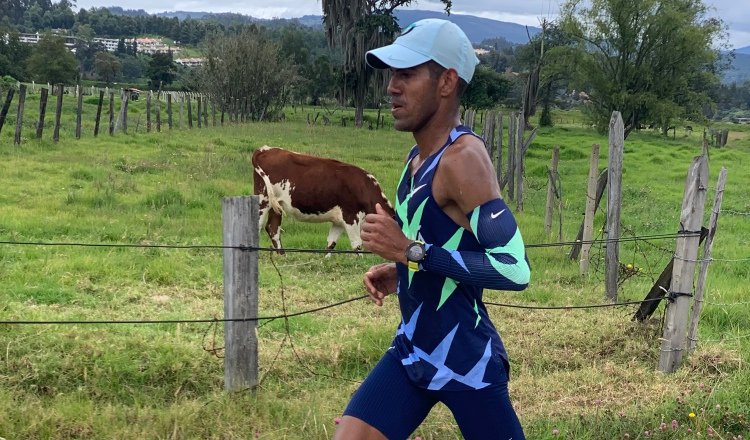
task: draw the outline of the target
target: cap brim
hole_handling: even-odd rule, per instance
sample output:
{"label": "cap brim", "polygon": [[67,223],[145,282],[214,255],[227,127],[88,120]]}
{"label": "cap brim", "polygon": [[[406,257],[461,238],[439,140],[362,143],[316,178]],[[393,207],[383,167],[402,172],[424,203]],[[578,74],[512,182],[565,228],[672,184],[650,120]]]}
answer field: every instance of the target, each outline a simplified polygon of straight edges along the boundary
{"label": "cap brim", "polygon": [[422,64],[430,60],[430,57],[424,55],[411,49],[405,47],[398,44],[393,44],[386,46],[371,50],[366,53],[366,62],[372,67],[378,69],[396,68],[400,69],[409,68]]}

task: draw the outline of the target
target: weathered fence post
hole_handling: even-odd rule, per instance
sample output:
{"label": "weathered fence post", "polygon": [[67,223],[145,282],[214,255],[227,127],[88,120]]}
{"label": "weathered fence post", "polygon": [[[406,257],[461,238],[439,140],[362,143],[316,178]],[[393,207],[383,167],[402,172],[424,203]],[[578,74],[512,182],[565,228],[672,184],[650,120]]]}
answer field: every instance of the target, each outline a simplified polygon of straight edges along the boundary
{"label": "weathered fence post", "polygon": [[225,346],[224,373],[225,387],[226,391],[237,391],[254,387],[258,384],[258,346],[256,330],[257,326],[256,318],[258,311],[258,253],[257,249],[258,243],[258,232],[259,204],[257,196],[225,197],[222,204],[223,226],[223,268],[224,290],[224,316],[228,321],[224,325]]}
{"label": "weathered fence post", "polygon": [[192,111],[192,107],[190,97],[190,95],[187,95],[186,98],[187,113],[188,123],[188,128],[191,129],[193,128]]}
{"label": "weathered fence post", "polygon": [[215,99],[212,97],[210,100],[212,116],[212,125],[214,128],[217,124],[216,123],[216,116]]}
{"label": "weathered fence post", "polygon": [[201,116],[202,108],[202,97],[203,96],[199,95],[196,97],[197,117],[197,124],[198,128],[202,128],[202,114]]}
{"label": "weathered fence post", "polygon": [[76,124],[75,133],[76,139],[80,139],[81,135],[82,117],[82,108],[83,90],[76,85],[77,101]]}
{"label": "weathered fence post", "polygon": [[516,148],[516,142],[518,118],[515,112],[511,112],[509,120],[508,141],[508,161],[505,181],[508,188],[507,196],[512,201],[515,197],[515,166],[516,154],[515,150]]}
{"label": "weathered fence post", "polygon": [[61,118],[62,108],[63,102],[64,88],[63,84],[57,84],[57,90],[55,120],[53,134],[53,140],[55,143],[59,141],[59,135],[61,122]]}
{"label": "weathered fence post", "polygon": [[48,96],[48,89],[43,87],[41,89],[39,108],[39,117],[36,134],[37,139],[41,139],[43,134],[46,112],[46,108]]}
{"label": "weathered fence post", "polygon": [[503,184],[502,167],[503,162],[502,158],[503,152],[503,116],[502,112],[499,112],[497,118],[498,131],[497,135],[496,146],[496,175],[499,186],[502,191],[504,186]]}
{"label": "weathered fence post", "polygon": [[523,157],[524,153],[523,148],[524,143],[525,119],[523,112],[519,112],[518,117],[518,125],[516,126],[517,134],[516,148],[515,173],[516,184],[515,188],[516,194],[516,211],[519,212],[523,211]]}
{"label": "weathered fence post", "polygon": [[172,100],[172,94],[168,92],[166,96],[167,100],[167,117],[168,129],[172,131],[173,125],[173,121]]}
{"label": "weathered fence post", "polygon": [[203,118],[204,124],[203,124],[206,128],[209,126],[208,121],[208,112],[209,100],[205,95],[203,98]]}
{"label": "weathered fence post", "polygon": [[23,124],[23,115],[24,111],[27,86],[22,83],[19,88],[19,98],[17,114],[16,125],[14,140],[14,145],[20,145],[21,141],[22,130]]}
{"label": "weathered fence post", "polygon": [[161,95],[157,94],[156,103],[156,128],[157,132],[161,132],[161,107],[160,96]]}
{"label": "weathered fence post", "polygon": [[15,93],[15,89],[10,88],[7,93],[5,102],[0,112],[0,133],[5,122],[13,97]]}
{"label": "weathered fence post", "polygon": [[97,137],[99,132],[101,115],[104,97],[104,91],[100,89],[99,94],[99,98],[98,102],[96,115],[95,122],[94,136]]}
{"label": "weathered fence post", "polygon": [[119,125],[122,132],[127,133],[127,117],[128,113],[127,109],[129,101],[130,95],[128,91],[123,90],[121,97],[121,105],[119,121]]}
{"label": "weathered fence post", "polygon": [[114,100],[115,102],[114,92],[109,92],[109,110],[108,114],[109,118],[109,135],[112,136],[114,135],[115,122],[114,115]]}
{"label": "weathered fence post", "polygon": [[146,132],[149,133],[151,132],[151,105],[153,93],[150,89],[149,92],[146,97]]}
{"label": "weathered fence post", "polygon": [[591,240],[593,239],[593,222],[596,211],[597,183],[599,171],[599,144],[593,144],[590,161],[590,168],[588,178],[587,193],[583,226],[583,234],[581,240],[580,273],[584,274],[588,271],[590,250],[592,246]]}
{"label": "weathered fence post", "polygon": [[703,299],[708,269],[711,259],[713,241],[718,225],[718,220],[722,202],[727,173],[726,168],[722,167],[717,183],[715,197],[709,224],[709,231],[705,242],[703,246],[703,253],[698,281],[696,287],[695,296],[693,304],[691,320],[687,335],[688,347],[688,352],[692,353],[695,349],[697,341],[697,330],[703,303]]}
{"label": "weathered fence post", "polygon": [[545,232],[548,236],[551,234],[552,220],[556,188],[555,177],[557,174],[559,159],[559,146],[555,146],[552,153],[551,165],[548,171],[548,183],[545,216]]}
{"label": "weathered fence post", "polygon": [[690,300],[693,284],[694,269],[700,240],[697,234],[701,227],[708,184],[708,159],[704,156],[699,156],[694,159],[688,172],[683,202],[680,215],[679,236],[677,240],[670,291],[668,297],[669,301],[666,306],[663,335],[660,351],[659,370],[663,372],[675,372],[680,365],[686,346],[686,338]]}
{"label": "weathered fence post", "polygon": [[615,302],[618,296],[619,258],[620,219],[621,215],[621,191],[624,138],[624,124],[620,112],[613,111],[609,126],[608,190],[607,207],[607,226],[605,264],[605,286],[606,290],[605,298]]}

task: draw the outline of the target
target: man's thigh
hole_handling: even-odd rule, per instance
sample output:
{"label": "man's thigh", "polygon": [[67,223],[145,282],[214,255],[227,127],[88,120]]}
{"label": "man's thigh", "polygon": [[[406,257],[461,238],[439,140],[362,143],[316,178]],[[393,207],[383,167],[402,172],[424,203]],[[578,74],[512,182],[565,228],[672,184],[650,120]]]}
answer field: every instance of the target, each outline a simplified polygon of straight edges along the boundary
{"label": "man's thigh", "polygon": [[413,385],[400,362],[393,356],[387,353],[381,359],[355,393],[345,411],[343,415],[354,417],[379,430],[386,438],[394,440],[405,439],[420,425],[436,402],[429,392]]}

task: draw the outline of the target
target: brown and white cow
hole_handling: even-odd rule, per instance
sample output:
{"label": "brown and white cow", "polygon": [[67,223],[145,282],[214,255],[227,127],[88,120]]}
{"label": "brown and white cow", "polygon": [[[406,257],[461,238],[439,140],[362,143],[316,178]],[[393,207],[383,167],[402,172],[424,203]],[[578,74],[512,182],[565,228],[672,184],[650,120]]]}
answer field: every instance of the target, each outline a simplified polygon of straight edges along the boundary
{"label": "brown and white cow", "polygon": [[260,217],[259,230],[265,229],[278,252],[283,254],[280,236],[282,212],[304,222],[332,222],[327,241],[327,249],[333,249],[341,233],[346,231],[353,249],[361,250],[360,226],[366,214],[374,211],[377,202],[390,214],[394,212],[375,177],[358,167],[332,159],[316,157],[267,146],[254,151],[252,157],[254,184],[254,193],[259,196]]}

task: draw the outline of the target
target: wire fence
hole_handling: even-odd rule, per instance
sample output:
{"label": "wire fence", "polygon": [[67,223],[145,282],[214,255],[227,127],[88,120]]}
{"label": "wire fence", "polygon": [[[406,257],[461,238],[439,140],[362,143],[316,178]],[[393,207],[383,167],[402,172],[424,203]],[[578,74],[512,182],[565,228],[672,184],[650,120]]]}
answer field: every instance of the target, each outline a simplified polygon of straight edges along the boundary
{"label": "wire fence", "polygon": [[[204,323],[216,324],[225,322],[270,321],[315,313],[367,298],[369,295],[361,295],[330,304],[298,312],[290,313],[286,312],[285,298],[282,298],[284,313],[278,315],[241,318],[156,319],[96,320],[0,320],[0,325],[56,325],[111,324],[159,324]],[[0,240],[0,245],[21,246],[60,246],[110,248],[205,249],[216,250],[233,249],[258,252],[268,252],[272,254],[278,250],[272,247],[246,246],[230,246],[207,244],[146,244],[124,243],[100,243]],[[638,236],[634,234],[616,239],[597,238],[587,241],[568,241],[547,243],[527,244],[526,249],[574,246],[583,243],[604,245],[617,242],[644,242],[653,245],[649,241],[672,239],[689,236],[700,236],[698,232],[676,233],[664,233]],[[596,304],[549,306],[540,305],[501,303],[485,301],[486,305],[500,307],[533,310],[565,310],[606,308],[639,305],[645,302],[662,301],[670,298],[666,297],[636,301],[612,302]],[[368,251],[358,250],[313,249],[297,248],[283,248],[288,253],[331,254],[372,254]],[[283,279],[280,268],[293,266],[278,266],[272,258],[272,263],[283,285]],[[746,303],[715,303],[705,302],[705,304],[728,306],[748,304]],[[715,261],[750,261],[750,258],[730,260],[711,258]],[[626,279],[630,275],[626,272],[622,278]],[[657,247],[667,253],[672,251]],[[704,260],[690,260],[699,262]]]}

